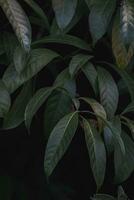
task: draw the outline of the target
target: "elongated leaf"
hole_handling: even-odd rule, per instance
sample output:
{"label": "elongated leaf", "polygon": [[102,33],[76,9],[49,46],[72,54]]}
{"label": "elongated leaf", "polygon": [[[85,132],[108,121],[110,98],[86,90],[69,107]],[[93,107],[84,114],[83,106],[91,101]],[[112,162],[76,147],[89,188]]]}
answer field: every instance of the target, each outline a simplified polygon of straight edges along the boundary
{"label": "elongated leaf", "polygon": [[43,88],[39,90],[35,93],[35,94],[31,99],[28,104],[26,108],[25,113],[24,120],[25,118],[25,124],[28,130],[29,130],[32,120],[34,116],[43,103],[45,102],[53,90],[53,88]]}
{"label": "elongated leaf", "polygon": [[1,0],[0,3],[0,5],[5,13],[8,19],[13,27],[14,30],[19,40],[26,51],[29,51],[31,42],[31,27],[28,19],[25,13],[19,4],[16,0]]}
{"label": "elongated leaf", "polygon": [[121,36],[125,45],[128,46],[130,46],[131,43],[134,42],[134,2],[131,0],[122,0],[120,10],[120,19]]}
{"label": "elongated leaf", "polygon": [[114,150],[114,139],[113,134],[109,127],[106,126],[104,129],[104,139],[106,147],[108,154],[111,154]]}
{"label": "elongated leaf", "polygon": [[33,10],[42,20],[42,21],[45,25],[45,27],[49,30],[50,27],[48,26],[50,26],[46,15],[45,14],[42,8],[33,0],[24,0]]}
{"label": "elongated leaf", "polygon": [[106,113],[102,105],[100,104],[95,100],[90,98],[83,97],[79,98],[85,101],[85,102],[89,104],[96,115],[97,118],[100,131],[101,131],[104,125],[104,122],[107,118]]}
{"label": "elongated leaf", "polygon": [[98,94],[98,90],[97,79],[97,72],[95,68],[92,64],[93,63],[87,62],[82,68],[82,70],[89,81],[96,95]]}
{"label": "elongated leaf", "polygon": [[120,183],[124,181],[129,178],[129,177],[134,170],[134,143],[131,138],[127,135],[127,133],[122,132],[122,136],[126,151],[126,153],[124,157],[123,162],[120,162],[120,156],[121,158],[120,153],[121,155],[120,150],[117,145],[117,148],[116,146],[115,157],[115,178],[116,182]]}
{"label": "elongated leaf", "polygon": [[85,132],[85,137],[88,151],[90,159],[90,162],[94,177],[97,185],[97,189],[98,189],[102,186],[104,179],[105,175],[106,163],[106,153],[104,144],[100,134],[97,131],[94,127],[92,127],[86,119],[83,119],[84,130]]}
{"label": "elongated leaf", "polygon": [[96,43],[106,32],[112,16],[114,12],[116,5],[116,0],[110,1],[112,0],[102,0],[100,1],[95,1],[92,3],[92,7],[89,18],[90,29],[94,43]]}
{"label": "elongated leaf", "polygon": [[134,112],[134,101],[132,101],[125,109],[122,113],[123,114],[129,113],[130,112]]}
{"label": "elongated leaf", "polygon": [[117,199],[111,196],[112,195],[104,194],[98,194],[94,195],[95,196],[91,199],[94,200],[115,200]]}
{"label": "elongated leaf", "polygon": [[118,200],[129,200],[127,195],[125,193],[122,187],[120,185],[118,188]]}
{"label": "elongated leaf", "polygon": [[55,12],[56,18],[58,25],[61,29],[64,29],[71,21],[75,13],[76,8],[77,4],[77,0],[52,0],[52,2],[53,8]]}
{"label": "elongated leaf", "polygon": [[99,68],[98,71],[98,79],[100,95],[101,104],[103,105],[106,111],[108,119],[114,118],[113,117],[116,111],[118,104],[119,94],[117,86],[115,82],[110,73],[103,68]]}
{"label": "elongated leaf", "polygon": [[20,73],[23,71],[26,66],[27,62],[28,55],[27,54],[22,47],[17,47],[15,50],[13,59],[14,61],[14,65],[17,72]]}
{"label": "elongated leaf", "polygon": [[56,87],[60,87],[63,88],[68,91],[68,92],[72,98],[74,98],[76,94],[76,83],[74,78],[71,78],[71,76],[69,72],[68,68],[64,70],[57,76],[57,77],[54,83],[55,88]]}
{"label": "elongated leaf", "polygon": [[129,62],[130,62],[133,55],[133,49],[131,45],[128,50],[128,52],[124,44],[121,36],[120,27],[119,15],[118,14],[115,18],[112,32],[112,47],[114,55],[116,59],[116,62],[119,68],[124,68],[128,66]]}
{"label": "elongated leaf", "polygon": [[67,115],[59,121],[53,130],[49,138],[46,149],[45,156],[44,164],[46,175],[49,176],[51,175],[57,164],[65,153],[69,145],[70,144],[75,133],[78,125],[78,113],[76,112],[74,112]]}
{"label": "elongated leaf", "polygon": [[5,115],[8,111],[10,107],[11,103],[10,95],[9,94],[4,83],[2,83],[4,82],[0,80],[0,118],[4,117]]}
{"label": "elongated leaf", "polygon": [[13,92],[24,83],[30,79],[35,75],[45,66],[55,58],[59,56],[58,54],[48,49],[35,49],[30,52],[30,55],[26,69],[19,75],[13,66],[9,66],[5,72],[4,77],[3,75],[3,80],[9,91],[11,93]]}
{"label": "elongated leaf", "polygon": [[89,55],[80,54],[78,54],[74,56],[70,62],[69,67],[69,71],[71,75],[72,78],[74,75],[76,75],[80,68],[82,68],[88,61],[89,60],[93,57]]}
{"label": "elongated leaf", "polygon": [[66,91],[62,90],[57,90],[52,93],[47,102],[44,117],[44,124],[45,136],[47,139],[52,130],[60,119],[62,118],[66,115],[71,112],[72,108],[72,101],[69,95]]}
{"label": "elongated leaf", "polygon": [[40,44],[54,43],[63,44],[70,45],[84,50],[91,51],[90,44],[87,43],[83,40],[75,36],[69,35],[70,34],[66,34],[64,35],[53,35],[47,36],[43,38],[32,43],[32,45],[33,47]]}
{"label": "elongated leaf", "polygon": [[7,114],[4,119],[4,123],[3,128],[6,129],[16,128],[18,126],[24,121],[24,115],[25,109],[29,101],[32,96],[32,84],[33,83],[29,82],[27,83],[26,83],[21,91],[15,100],[10,110]]}
{"label": "elongated leaf", "polygon": [[129,119],[129,118],[123,116],[122,118],[123,118],[126,123],[124,124],[130,129],[132,136],[133,140],[134,138],[134,121]]}

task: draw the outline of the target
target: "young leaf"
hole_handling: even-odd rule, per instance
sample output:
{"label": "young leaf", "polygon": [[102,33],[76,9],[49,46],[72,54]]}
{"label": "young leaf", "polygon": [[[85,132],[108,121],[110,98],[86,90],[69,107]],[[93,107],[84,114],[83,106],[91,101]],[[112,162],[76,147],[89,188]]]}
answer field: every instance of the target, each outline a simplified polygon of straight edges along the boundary
{"label": "young leaf", "polygon": [[3,128],[6,129],[16,128],[18,126],[24,121],[24,115],[25,109],[29,101],[32,96],[32,85],[31,81],[27,83],[26,83],[19,94],[16,98],[10,110],[7,114],[4,119],[4,123]]}
{"label": "young leaf", "polygon": [[120,10],[120,19],[121,36],[126,47],[129,47],[132,42],[133,44],[134,40],[134,2],[131,0],[122,0]]}
{"label": "young leaf", "polygon": [[52,130],[55,126],[59,120],[69,113],[71,112],[72,108],[72,102],[71,98],[67,92],[63,90],[55,90],[51,95],[48,100],[46,104],[45,112],[44,117],[44,128],[46,140],[50,134]]}
{"label": "young leaf", "polygon": [[92,5],[90,14],[89,19],[90,29],[91,33],[94,43],[96,43],[106,32],[109,24],[111,20],[111,18],[115,10],[116,4],[116,0],[103,0],[99,1],[100,0],[93,2]]}
{"label": "young leaf", "polygon": [[118,145],[116,146],[115,157],[115,179],[117,183],[119,183],[123,182],[127,179],[128,179],[131,174],[134,170],[134,143],[131,138],[126,134],[128,133],[122,132],[122,138],[125,146],[126,152],[125,156],[123,157],[123,161],[120,160],[121,158],[120,154],[121,156],[120,149],[119,150]]}
{"label": "young leaf", "polygon": [[120,27],[119,15],[116,15],[113,26],[112,33],[112,47],[114,55],[116,59],[116,62],[119,68],[124,68],[128,66],[129,62],[130,62],[133,55],[133,49],[131,45],[128,50],[127,52],[127,49],[126,49],[121,36]]}
{"label": "young leaf", "polygon": [[53,43],[64,44],[73,46],[77,48],[89,51],[91,51],[90,44],[87,43],[83,40],[78,37],[67,34],[62,35],[60,34],[58,35],[53,35],[47,36],[43,38],[32,43],[32,45],[33,47],[38,45],[41,44]]}
{"label": "young leaf", "polygon": [[78,54],[74,56],[70,62],[69,66],[69,70],[71,77],[75,77],[73,76],[76,75],[80,68],[81,69],[88,61],[89,60],[93,57],[89,55],[79,54]]}
{"label": "young leaf", "polygon": [[44,23],[47,30],[49,30],[50,27],[47,17],[44,12],[42,8],[33,0],[24,0],[33,10],[33,12],[34,10],[36,14],[41,18],[43,23]]}
{"label": "young leaf", "polygon": [[95,68],[92,64],[93,63],[87,62],[82,68],[82,70],[85,75],[89,81],[93,89],[95,94],[97,95],[98,93],[97,76],[97,72]]}
{"label": "young leaf", "polygon": [[116,111],[118,105],[119,95],[118,89],[116,84],[110,73],[103,68],[98,68],[98,80],[100,95],[101,104],[105,107],[104,108],[106,111],[108,119],[112,119]]}
{"label": "young leaf", "polygon": [[60,29],[64,29],[71,21],[75,13],[77,5],[77,0],[52,0],[52,3],[56,18],[57,22],[58,25]]}
{"label": "young leaf", "polygon": [[25,13],[19,4],[16,0],[1,0],[0,2],[0,6],[1,6],[8,19],[13,27],[14,30],[18,38],[21,43],[23,48],[27,51],[31,50],[30,49],[31,41],[31,28],[30,23]]}
{"label": "young leaf", "polygon": [[9,66],[5,72],[3,78],[3,80],[9,92],[11,93],[13,92],[24,83],[30,79],[35,75],[44,67],[50,62],[54,59],[59,56],[57,53],[52,51],[48,49],[43,49],[44,48],[40,49],[35,49],[31,51],[29,57],[28,61],[27,66],[24,71],[20,74],[19,75],[13,66]]}
{"label": "young leaf", "polygon": [[104,144],[102,139],[100,133],[98,133],[96,129],[90,125],[90,124],[87,120],[83,118],[83,124],[85,133],[85,137],[87,146],[90,159],[90,162],[94,177],[97,185],[97,190],[98,188],[99,190],[103,183],[105,175],[106,163],[106,153]]}
{"label": "young leaf", "polygon": [[3,118],[5,115],[9,110],[11,103],[11,101],[10,96],[4,83],[2,83],[4,82],[0,80],[0,118]]}
{"label": "young leaf", "polygon": [[28,130],[30,129],[30,126],[33,118],[36,113],[41,106],[47,99],[53,90],[53,88],[43,88],[39,90],[38,90],[35,94],[31,99],[28,104],[26,108],[24,117],[25,121],[25,124]]}
{"label": "young leaf", "polygon": [[49,177],[51,175],[57,164],[60,160],[66,151],[69,145],[70,144],[75,133],[78,125],[78,113],[76,112],[74,112],[67,115],[59,121],[53,130],[49,138],[46,149],[45,156],[44,164],[46,175]]}

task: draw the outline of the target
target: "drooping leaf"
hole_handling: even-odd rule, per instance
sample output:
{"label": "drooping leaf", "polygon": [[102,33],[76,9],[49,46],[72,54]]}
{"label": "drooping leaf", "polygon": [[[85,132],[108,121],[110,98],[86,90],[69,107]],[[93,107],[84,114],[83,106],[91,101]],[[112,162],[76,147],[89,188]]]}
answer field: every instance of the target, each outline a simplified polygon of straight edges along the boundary
{"label": "drooping leaf", "polygon": [[89,81],[96,95],[98,94],[98,90],[97,79],[97,72],[95,68],[92,64],[93,63],[87,62],[82,68],[82,70],[85,75]]}
{"label": "drooping leaf", "polygon": [[29,59],[27,65],[27,66],[24,71],[20,74],[19,75],[13,66],[9,66],[5,72],[3,78],[3,80],[6,86],[10,93],[14,92],[14,91],[24,83],[30,79],[35,75],[45,66],[54,59],[59,56],[58,54],[48,49],[35,49],[30,52]]}
{"label": "drooping leaf", "polygon": [[5,85],[1,79],[0,82],[0,118],[3,118],[9,110],[11,103],[10,95],[9,94]]}
{"label": "drooping leaf", "polygon": [[45,112],[44,117],[44,128],[45,134],[46,140],[50,134],[52,130],[55,126],[59,120],[72,111],[72,102],[71,98],[67,92],[63,90],[55,90],[51,95],[48,100],[46,104]]}
{"label": "drooping leaf", "polygon": [[90,98],[83,97],[79,98],[83,100],[87,103],[88,103],[94,112],[97,118],[98,122],[99,130],[101,131],[104,125],[104,122],[107,118],[106,113],[102,105],[100,104],[95,100]]}
{"label": "drooping leaf", "polygon": [[31,43],[31,27],[28,19],[24,11],[19,4],[18,1],[14,0],[1,0],[0,2],[0,6],[1,6],[3,10],[11,24],[19,40],[26,51],[29,51]]}
{"label": "drooping leaf", "polygon": [[110,73],[103,68],[98,68],[98,80],[100,95],[101,104],[105,107],[104,108],[106,111],[108,119],[112,119],[116,111],[118,104],[119,94],[117,86],[115,82]]}
{"label": "drooping leaf", "polygon": [[47,17],[44,12],[42,8],[33,0],[24,0],[33,10],[42,20],[42,23],[44,23],[47,30],[49,30],[50,27]]}
{"label": "drooping leaf", "polygon": [[115,200],[117,199],[112,196],[107,194],[96,194],[96,196],[95,194],[93,198],[90,199],[93,200]]}
{"label": "drooping leaf", "polygon": [[72,77],[78,73],[76,72],[80,71],[78,70],[81,69],[88,61],[89,60],[93,57],[90,55],[78,54],[74,56],[70,62],[69,67],[69,71],[71,75],[71,77]]}
{"label": "drooping leaf", "polygon": [[131,138],[126,134],[128,133],[122,132],[122,138],[125,146],[126,152],[126,153],[122,162],[120,159],[122,159],[120,155],[121,153],[120,154],[120,150],[117,145],[116,147],[115,156],[115,179],[117,183],[120,183],[124,181],[129,178],[129,177],[134,170],[134,143]]}
{"label": "drooping leaf", "polygon": [[99,1],[96,1],[92,2],[91,13],[90,11],[89,21],[91,34],[94,42],[95,43],[106,33],[108,26],[111,20],[111,18],[115,10],[116,4],[116,0],[110,1],[112,0],[103,0]]}
{"label": "drooping leaf", "polygon": [[46,175],[49,177],[51,175],[57,164],[65,153],[69,145],[70,144],[75,133],[78,125],[78,113],[76,112],[74,112],[67,115],[59,121],[53,130],[49,138],[46,149],[45,156],[44,164]]}
{"label": "drooping leaf", "polygon": [[55,88],[56,87],[60,87],[63,88],[68,91],[68,92],[72,98],[74,98],[76,94],[76,83],[74,78],[71,78],[71,76],[69,72],[68,68],[64,70],[57,76],[57,77],[54,83]]}
{"label": "drooping leaf", "polygon": [[96,129],[90,125],[90,124],[87,120],[83,118],[83,124],[85,133],[85,137],[88,151],[90,159],[90,162],[94,177],[97,185],[97,190],[98,188],[99,190],[103,183],[105,175],[106,163],[106,153],[104,144],[102,139],[100,133],[98,133]]}
{"label": "drooping leaf", "polygon": [[24,115],[25,109],[29,101],[32,96],[32,85],[31,81],[27,83],[26,83],[19,94],[16,98],[11,108],[7,114],[6,115],[4,119],[4,123],[3,128],[6,129],[16,128],[18,126],[24,121]]}
{"label": "drooping leaf", "polygon": [[87,43],[83,40],[78,37],[67,34],[62,35],[60,34],[58,35],[53,35],[47,36],[43,38],[32,43],[32,45],[33,47],[38,45],[41,44],[53,43],[64,44],[74,46],[74,47],[89,51],[91,51],[90,44]]}
{"label": "drooping leaf", "polygon": [[29,130],[32,120],[34,116],[43,103],[45,102],[53,90],[53,88],[40,88],[42,89],[38,90],[30,100],[26,108],[24,117],[25,121],[25,124],[28,130]]}
{"label": "drooping leaf", "polygon": [[132,57],[134,52],[133,51],[132,45],[128,48],[128,52],[123,42],[121,35],[120,26],[119,15],[116,15],[113,26],[112,33],[112,47],[115,58],[116,58],[116,62],[119,68],[123,68],[127,67]]}
{"label": "drooping leaf", "polygon": [[52,0],[52,3],[56,18],[58,25],[61,29],[64,29],[71,21],[75,13],[75,12],[77,5],[77,0]]}
{"label": "drooping leaf", "polygon": [[15,68],[18,73],[21,73],[24,69],[26,67],[28,55],[24,50],[23,48],[19,46],[19,47],[16,48],[14,52],[14,58],[13,56],[14,64]]}

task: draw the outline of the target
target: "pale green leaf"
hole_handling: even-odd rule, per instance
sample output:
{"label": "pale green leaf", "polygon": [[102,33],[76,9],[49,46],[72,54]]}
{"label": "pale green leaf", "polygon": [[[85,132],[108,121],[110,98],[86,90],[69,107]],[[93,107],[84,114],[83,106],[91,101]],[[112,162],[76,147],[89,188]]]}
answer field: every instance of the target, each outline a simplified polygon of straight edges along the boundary
{"label": "pale green leaf", "polygon": [[46,149],[45,156],[44,164],[45,170],[47,176],[50,176],[58,163],[61,159],[62,157],[65,153],[70,144],[75,133],[78,125],[78,113],[76,112],[74,112],[67,115],[59,121],[55,127],[54,128],[49,138]]}
{"label": "pale green leaf", "polygon": [[1,0],[0,2],[0,6],[1,6],[3,10],[11,24],[19,40],[26,51],[28,51],[30,50],[31,40],[31,28],[30,23],[24,11],[21,7],[17,0]]}

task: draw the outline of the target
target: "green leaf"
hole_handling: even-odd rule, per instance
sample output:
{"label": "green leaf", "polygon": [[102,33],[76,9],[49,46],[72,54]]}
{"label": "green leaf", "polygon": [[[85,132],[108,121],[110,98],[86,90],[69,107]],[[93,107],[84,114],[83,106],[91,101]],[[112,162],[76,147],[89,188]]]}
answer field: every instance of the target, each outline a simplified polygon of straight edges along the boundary
{"label": "green leaf", "polygon": [[95,68],[92,64],[93,63],[87,62],[82,68],[83,73],[84,73],[91,85],[93,89],[95,94],[97,95],[98,93],[97,76],[97,72]]}
{"label": "green leaf", "polygon": [[116,0],[110,1],[112,0],[103,0],[99,1],[96,1],[92,3],[92,6],[89,18],[90,29],[91,33],[94,43],[96,43],[106,32],[109,24],[111,20],[111,18],[115,10],[116,4]]}
{"label": "green leaf", "polygon": [[72,98],[74,98],[76,94],[76,83],[74,78],[71,78],[68,68],[64,70],[60,73],[59,74],[56,79],[54,83],[55,88],[56,87],[60,87],[63,88],[68,91],[68,92]]}
{"label": "green leaf", "polygon": [[53,35],[47,36],[43,38],[32,43],[32,45],[33,47],[38,45],[41,44],[53,43],[64,44],[73,46],[77,48],[89,51],[91,51],[90,44],[87,43],[83,40],[78,37],[67,34],[62,35],[60,34],[58,35]]}
{"label": "green leaf", "polygon": [[54,128],[49,138],[46,149],[45,156],[44,164],[46,175],[49,177],[51,175],[57,164],[65,153],[70,144],[75,133],[78,125],[78,113],[76,112],[74,112],[67,115],[59,121],[55,127]]}
{"label": "green leaf", "polygon": [[108,154],[111,154],[114,150],[114,138],[111,130],[107,125],[104,129],[104,139],[106,147]]}
{"label": "green leaf", "polygon": [[16,0],[1,0],[0,5],[5,13],[13,28],[17,36],[23,47],[26,51],[28,51],[30,50],[31,40],[31,27],[28,19],[24,11]]}
{"label": "green leaf", "polygon": [[93,57],[90,55],[78,54],[74,56],[70,62],[69,67],[69,71],[71,75],[71,77],[74,77],[77,73],[79,70],[80,69],[89,61],[87,60],[89,60]]}
{"label": "green leaf", "polygon": [[120,24],[121,36],[123,40],[124,43],[127,47],[131,45],[130,44],[134,42],[134,14],[133,16],[134,10],[134,4],[133,0],[122,0],[121,6],[120,9]]}
{"label": "green leaf", "polygon": [[130,112],[134,112],[134,101],[132,101],[124,110],[122,113],[123,114],[125,114]]}
{"label": "green leaf", "polygon": [[47,30],[51,29],[50,28],[50,27],[47,17],[44,12],[43,10],[35,1],[31,0],[24,0],[33,10],[42,20],[42,23],[44,23]]}
{"label": "green leaf", "polygon": [[116,61],[117,64],[119,68],[126,68],[131,60],[131,59],[133,55],[133,49],[131,45],[128,50],[127,52],[127,49],[126,49],[121,36],[120,27],[119,15],[120,14],[116,15],[113,26],[112,33],[112,47],[113,51]]}
{"label": "green leaf", "polygon": [[120,185],[118,188],[118,200],[129,200],[127,195],[125,193],[122,187]]}
{"label": "green leaf", "polygon": [[103,68],[98,68],[98,80],[100,95],[101,104],[105,107],[104,108],[106,111],[108,119],[112,119],[117,109],[119,97],[119,94],[117,86],[115,82],[110,73]]}
{"label": "green leaf", "polygon": [[95,194],[93,198],[90,199],[95,200],[115,200],[117,199],[111,196],[112,195],[104,194],[96,194],[96,196]]}
{"label": "green leaf", "polygon": [[58,25],[61,29],[64,29],[71,21],[75,13],[77,5],[77,0],[52,0],[52,3],[56,18]]}
{"label": "green leaf", "polygon": [[9,110],[11,103],[10,95],[9,94],[5,85],[1,79],[0,82],[0,118],[3,118]]}
{"label": "green leaf", "polygon": [[87,146],[90,159],[90,162],[94,177],[97,185],[97,190],[98,188],[99,190],[103,183],[105,175],[106,163],[106,153],[104,144],[102,139],[100,133],[98,133],[96,129],[90,125],[90,124],[87,120],[83,118],[83,124],[85,133],[85,137]]}
{"label": "green leaf", "polygon": [[7,114],[4,119],[4,123],[3,128],[6,129],[16,128],[18,126],[24,121],[24,115],[25,109],[29,101],[32,96],[32,86],[31,81],[27,83],[26,83],[19,94],[16,98],[11,108]]}
{"label": "green leaf", "polygon": [[90,105],[95,114],[97,118],[100,131],[101,131],[104,125],[104,122],[107,118],[106,113],[102,105],[100,104],[95,100],[90,98],[83,97],[79,98],[83,100]]}
{"label": "green leaf", "polygon": [[134,121],[129,119],[126,117],[122,116],[122,119],[124,119],[125,123],[126,126],[130,129],[133,140],[134,138]]}
{"label": "green leaf", "polygon": [[25,121],[25,124],[28,130],[30,129],[30,126],[33,118],[36,113],[41,106],[47,99],[53,90],[55,88],[42,88],[36,92],[29,102],[26,108],[24,117]]}
{"label": "green leaf", "polygon": [[69,113],[71,112],[72,108],[72,100],[68,93],[66,91],[62,90],[57,90],[53,91],[46,104],[45,112],[44,117],[44,126],[45,136],[47,139],[52,130],[55,126],[59,120]]}
{"label": "green leaf", "polygon": [[21,73],[24,69],[26,67],[28,54],[25,52],[23,48],[19,46],[19,47],[16,48],[14,52],[13,61],[14,59],[14,64],[15,68],[18,73]]}
{"label": "green leaf", "polygon": [[118,184],[119,183],[123,182],[128,179],[131,174],[134,170],[134,143],[131,138],[126,134],[128,133],[122,132],[122,138],[125,146],[126,152],[125,156],[122,158],[124,158],[122,162],[121,160],[121,156],[119,155],[121,155],[120,148],[119,150],[118,145],[116,146],[115,157],[115,180]]}
{"label": "green leaf", "polygon": [[13,66],[9,66],[5,72],[3,78],[3,80],[9,92],[11,93],[13,92],[24,83],[30,79],[35,75],[44,67],[54,59],[59,56],[58,54],[48,49],[43,49],[44,48],[40,49],[35,49],[30,52],[29,59],[27,65],[27,66],[24,71],[20,74],[19,75]]}

